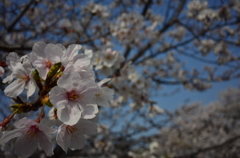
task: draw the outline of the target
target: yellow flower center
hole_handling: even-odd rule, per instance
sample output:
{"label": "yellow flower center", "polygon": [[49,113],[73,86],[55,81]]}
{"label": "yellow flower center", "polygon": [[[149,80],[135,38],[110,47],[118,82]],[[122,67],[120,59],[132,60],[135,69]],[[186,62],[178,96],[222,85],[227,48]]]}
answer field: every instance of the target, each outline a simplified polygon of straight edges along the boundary
{"label": "yellow flower center", "polygon": [[19,78],[25,81],[28,81],[30,79],[29,76],[25,75],[21,76]]}
{"label": "yellow flower center", "polygon": [[95,94],[96,97],[101,97],[103,93],[103,91],[102,89],[99,93]]}
{"label": "yellow flower center", "polygon": [[47,60],[45,61],[45,65],[47,68],[51,68],[52,64],[53,63],[49,60]]}
{"label": "yellow flower center", "polygon": [[28,75],[24,75],[18,74],[17,76],[20,80],[19,79],[19,83],[22,82],[27,82],[31,79],[30,78]]}
{"label": "yellow flower center", "polygon": [[109,55],[107,55],[106,58],[107,60],[111,60],[113,58]]}

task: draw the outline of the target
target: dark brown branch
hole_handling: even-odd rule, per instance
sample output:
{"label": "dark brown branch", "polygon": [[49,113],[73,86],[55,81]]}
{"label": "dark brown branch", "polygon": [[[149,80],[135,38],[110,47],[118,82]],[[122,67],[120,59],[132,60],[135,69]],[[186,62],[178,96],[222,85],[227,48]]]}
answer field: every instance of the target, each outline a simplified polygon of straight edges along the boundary
{"label": "dark brown branch", "polygon": [[[169,51],[173,49],[176,49],[181,46],[186,45],[192,42],[193,40],[194,42],[195,37],[201,36],[205,35],[208,31],[211,31],[225,26],[226,24],[224,25],[221,24],[217,25],[213,28],[208,28],[199,32],[197,35],[191,38],[180,43],[178,43],[175,45],[169,47],[161,51],[158,51],[150,55],[135,63],[135,64],[139,64],[149,59],[153,58],[162,53]],[[238,20],[231,22],[227,24],[228,26],[231,25],[238,24],[240,21],[240,19],[236,19]]]}
{"label": "dark brown branch", "polygon": [[[143,9],[141,14],[144,16],[146,15],[147,11],[151,5],[152,4],[152,0],[148,0]],[[131,50],[131,49],[130,45],[127,45],[126,50],[124,54],[125,59],[127,59],[128,56]]]}
{"label": "dark brown branch", "polygon": [[212,64],[220,66],[227,66],[225,67],[233,68],[234,70],[235,66],[233,65],[231,65],[227,63],[221,65],[221,64],[216,61],[213,61],[209,60],[196,56],[192,54],[186,53],[186,52],[179,49],[177,49],[178,52],[183,55],[191,58],[205,63]]}
{"label": "dark brown branch", "polygon": [[160,35],[167,30],[170,26],[176,22],[177,22],[177,19],[179,15],[183,9],[184,5],[185,7],[186,0],[181,0],[183,1],[179,2],[180,4],[176,10],[176,11],[172,17],[166,25],[164,25],[164,26],[159,32]]}
{"label": "dark brown branch", "polygon": [[124,55],[124,56],[126,60],[131,50],[131,47],[128,45],[126,48]]}
{"label": "dark brown branch", "polygon": [[11,32],[11,31],[17,23],[27,11],[30,7],[35,1],[36,0],[30,0],[26,6],[22,11],[15,19],[10,25],[7,29],[7,32]]}
{"label": "dark brown branch", "polygon": [[191,38],[185,41],[169,47],[164,49],[164,50],[156,52],[144,58],[136,63],[137,64],[139,64],[147,60],[147,59],[151,59],[151,58],[155,57],[160,54],[171,50],[174,49],[178,48],[179,47],[187,44],[193,41],[194,39],[195,38]]}
{"label": "dark brown branch", "polygon": [[[186,2],[186,0],[185,0],[181,1],[181,2],[176,11],[172,17],[167,24],[163,26],[163,28],[159,30],[158,34],[161,35],[163,33],[176,22],[177,22],[177,19],[180,13],[183,9],[184,6]],[[134,62],[146,52],[152,45],[152,43],[150,42],[141,49],[139,51],[132,59],[129,59],[133,62]]]}
{"label": "dark brown branch", "polygon": [[159,79],[153,78],[151,79],[158,84],[172,85],[184,84],[184,82],[178,81],[167,81]]}
{"label": "dark brown branch", "polygon": [[152,45],[150,42],[141,49],[139,51],[132,59],[129,59],[133,62],[134,62],[146,52]]}
{"label": "dark brown branch", "polygon": [[4,51],[8,52],[15,51],[28,51],[32,50],[32,47],[25,46],[27,47],[21,46],[12,46],[14,47],[0,45],[0,51]]}
{"label": "dark brown branch", "polygon": [[146,14],[148,9],[152,3],[152,0],[148,0],[148,1],[145,5],[142,11],[142,15],[145,16]]}

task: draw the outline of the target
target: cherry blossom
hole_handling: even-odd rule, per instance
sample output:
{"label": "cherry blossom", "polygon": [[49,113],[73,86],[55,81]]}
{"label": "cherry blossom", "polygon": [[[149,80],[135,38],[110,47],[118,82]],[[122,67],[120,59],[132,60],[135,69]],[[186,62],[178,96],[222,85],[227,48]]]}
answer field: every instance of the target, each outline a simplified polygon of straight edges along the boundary
{"label": "cherry blossom", "polygon": [[77,54],[79,55],[75,56],[75,60],[71,61],[73,62],[68,63],[68,64],[65,69],[64,72],[78,72],[81,77],[87,79],[95,80],[95,76],[93,70],[92,71],[92,66],[90,64],[91,62],[88,56],[84,54]]}
{"label": "cherry blossom", "polygon": [[112,51],[109,47],[103,54],[103,59],[102,57],[104,65],[108,67],[114,66],[113,65],[116,61],[118,57],[118,53],[116,51]]}
{"label": "cherry blossom", "polygon": [[62,147],[63,150],[67,153],[68,148],[75,150],[78,149],[82,149],[84,145],[85,141],[85,139],[84,135],[92,135],[97,133],[97,124],[91,122],[82,118],[74,125],[68,125],[62,124],[58,129],[58,131],[56,139],[58,145]]}
{"label": "cherry blossom", "polygon": [[80,118],[82,113],[83,113],[87,116],[84,117],[92,118],[96,116],[94,115],[98,112],[97,107],[94,103],[93,98],[95,93],[96,94],[99,90],[99,89],[96,83],[91,80],[87,79],[82,79],[78,73],[74,72],[70,73],[67,73],[62,76],[57,82],[57,86],[52,89],[50,93],[50,100],[54,106],[54,107],[58,109],[57,114],[60,120],[66,124],[71,125],[75,125],[73,124],[77,123]]}
{"label": "cherry blossom", "polygon": [[[12,52],[11,53],[10,52],[6,58],[6,62],[8,66],[8,67],[12,72],[13,70],[13,65],[14,67],[17,63],[21,63],[21,60],[25,57],[21,57],[21,58],[16,54],[18,53]],[[6,77],[3,81],[3,83],[11,83],[14,78],[13,73],[12,73]]]}
{"label": "cherry blossom", "polygon": [[101,86],[110,80],[109,78],[107,79],[105,79],[99,82],[98,85],[100,89],[100,92],[96,94],[95,93],[96,99],[96,104],[100,105],[104,107],[109,107],[109,105],[108,101],[112,99],[113,99],[113,97],[114,91],[111,89],[107,87],[103,87]]}
{"label": "cherry blossom", "polygon": [[65,67],[69,62],[73,62],[74,63],[77,59],[82,58],[83,54],[78,54],[79,50],[81,50],[82,46],[80,45],[75,44],[68,46],[67,50],[64,46],[61,46],[63,50],[63,56],[61,57],[61,61]]}
{"label": "cherry blossom", "polygon": [[62,48],[57,45],[51,44],[47,44],[41,41],[34,44],[33,48],[32,53],[28,54],[28,57],[31,62],[33,65],[38,71],[41,78],[46,79],[47,74],[52,65],[53,65],[58,62],[60,62],[63,55],[63,51],[60,49]]}
{"label": "cherry blossom", "polygon": [[[13,72],[12,73],[10,78],[15,78],[15,80],[9,85],[8,85],[4,91],[5,95],[6,95],[13,98],[14,97],[19,96],[17,95],[21,94],[24,89],[27,89],[27,97],[30,97],[35,91],[36,87],[34,82],[31,76],[31,73],[33,69],[28,59],[23,59],[22,63],[18,62],[16,63],[10,62],[11,67]],[[8,79],[9,79],[9,77],[7,77]],[[10,81],[11,79],[9,80]]]}
{"label": "cherry blossom", "polygon": [[47,127],[47,126],[37,123],[25,117],[15,122],[14,125],[16,128],[15,130],[9,131],[4,132],[1,139],[0,138],[0,143],[3,144],[14,138],[18,137],[15,143],[14,148],[15,154],[22,157],[28,157],[32,155],[36,150],[39,144],[40,146],[45,152],[47,156],[52,156],[53,154],[53,147],[51,139],[51,134],[55,133],[56,131],[55,129]]}

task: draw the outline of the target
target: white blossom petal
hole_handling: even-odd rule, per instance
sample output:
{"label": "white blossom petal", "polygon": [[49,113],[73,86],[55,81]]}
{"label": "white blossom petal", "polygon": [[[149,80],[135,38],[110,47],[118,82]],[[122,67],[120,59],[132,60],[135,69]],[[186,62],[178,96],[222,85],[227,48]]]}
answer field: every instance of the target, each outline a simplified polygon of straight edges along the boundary
{"label": "white blossom petal", "polygon": [[39,143],[42,149],[43,149],[47,156],[52,156],[54,154],[53,151],[53,147],[52,143],[48,138],[43,132],[40,132],[38,133],[39,137]]}
{"label": "white blossom petal", "polygon": [[14,81],[9,85],[8,85],[4,91],[4,92],[6,96],[14,98],[15,97],[21,94],[24,89],[26,82],[25,82],[20,79],[18,79]]}
{"label": "white blossom petal", "polygon": [[111,80],[111,78],[106,78],[102,80],[98,83],[98,86],[100,87],[107,82]]}
{"label": "white blossom petal", "polygon": [[65,90],[69,91],[76,87],[77,86],[73,84],[76,83],[78,83],[81,79],[80,75],[76,72],[71,72],[73,73],[66,73],[62,75],[59,79],[57,83],[58,86],[65,89]]}
{"label": "white blossom petal", "polygon": [[5,78],[4,78],[2,82],[5,83],[11,83],[14,78],[14,75],[12,74],[10,75]]}
{"label": "white blossom petal", "polygon": [[84,106],[80,106],[80,107],[82,111],[82,117],[85,119],[91,119],[95,117],[99,110],[98,111],[98,106],[95,104],[88,104]]}
{"label": "white blossom petal", "polygon": [[97,134],[97,124],[85,119],[83,119],[81,118],[77,124],[73,126],[76,126],[79,130],[80,133],[86,135],[90,135]]}
{"label": "white blossom petal", "polygon": [[73,45],[69,45],[66,52],[66,56],[68,57],[68,60],[73,60],[74,58],[78,53],[78,51],[83,47],[81,45],[77,44],[71,44]]}
{"label": "white blossom petal", "polygon": [[27,96],[28,98],[33,95],[34,91],[35,93],[36,87],[35,85],[31,80],[27,82],[26,86],[27,92]]}
{"label": "white blossom petal", "polygon": [[68,101],[65,90],[59,87],[54,87],[50,92],[50,100],[52,104],[53,104],[55,108],[60,109],[61,109],[65,108],[68,102]]}
{"label": "white blossom petal", "polygon": [[58,129],[58,132],[56,138],[57,143],[67,154],[68,147],[70,146],[71,140],[70,142],[71,138],[70,136],[67,132],[66,129],[66,125],[62,124]]}
{"label": "white blossom petal", "polygon": [[41,41],[38,42],[34,44],[32,52],[33,52],[38,56],[44,58],[46,58],[46,53],[45,55],[44,50],[47,45],[47,44]]}
{"label": "white blossom petal", "polygon": [[65,124],[69,125],[73,125],[77,123],[81,116],[81,112],[78,106],[72,106],[68,104],[66,108],[58,110],[57,113],[59,120],[63,122]]}
{"label": "white blossom petal", "polygon": [[10,131],[5,131],[2,136],[0,140],[0,144],[4,144],[10,140],[17,137],[21,136],[24,131],[23,129],[16,129],[18,130]]}
{"label": "white blossom petal", "polygon": [[38,124],[37,125],[40,131],[44,132],[45,133],[50,133],[51,134],[56,133],[56,130],[54,128],[50,128],[47,126],[43,124],[40,123]]}
{"label": "white blossom petal", "polygon": [[28,126],[36,124],[35,121],[33,124],[32,120],[29,119],[25,117],[15,122],[14,123],[13,125],[17,128],[23,128],[23,127],[28,125]]}
{"label": "white blossom petal", "polygon": [[38,146],[38,143],[37,138],[39,137],[33,136],[34,137],[29,137],[25,134],[26,135],[23,135],[17,138],[17,139],[15,143],[14,148],[15,154],[21,157],[25,158],[31,156],[36,150]]}
{"label": "white blossom petal", "polygon": [[51,61],[56,62],[60,62],[61,60],[62,55],[63,57],[63,53],[60,47],[56,45],[52,44],[47,44],[46,48],[45,46],[45,51],[47,59],[49,59]]}
{"label": "white blossom petal", "polygon": [[84,135],[80,134],[77,134],[72,137],[71,138],[71,142],[69,148],[78,149],[82,149],[85,143],[85,139]]}
{"label": "white blossom petal", "polygon": [[105,107],[109,107],[109,105],[108,101],[112,99],[114,94],[114,91],[111,89],[107,87],[103,87],[102,86],[101,91],[97,96],[96,94],[96,102],[97,104],[102,106]]}
{"label": "white blossom petal", "polygon": [[97,97],[96,100],[97,104],[106,108],[110,106],[108,102],[109,101],[102,97]]}

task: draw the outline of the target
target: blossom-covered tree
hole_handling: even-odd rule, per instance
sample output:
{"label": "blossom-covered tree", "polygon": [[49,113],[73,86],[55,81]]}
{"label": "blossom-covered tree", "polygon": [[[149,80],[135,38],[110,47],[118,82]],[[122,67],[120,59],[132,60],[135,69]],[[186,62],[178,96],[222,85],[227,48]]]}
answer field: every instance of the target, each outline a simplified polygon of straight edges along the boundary
{"label": "blossom-covered tree", "polygon": [[[148,136],[143,136],[137,139],[125,140],[126,144],[119,146],[121,149],[115,148],[111,151],[116,154],[117,151],[125,150],[128,152],[125,154],[132,158],[146,158],[150,157],[155,158],[161,157],[182,158],[209,158],[216,157],[220,158],[233,157],[239,157],[240,138],[239,131],[239,127],[240,123],[239,119],[240,103],[240,88],[230,88],[220,93],[219,100],[213,102],[208,105],[204,106],[200,102],[185,106],[172,112],[165,113],[166,115],[164,122],[153,124],[152,127],[162,127],[157,134]],[[112,141],[113,145],[117,145],[117,142]],[[131,147],[129,147],[127,142],[131,143]],[[136,148],[132,148],[133,144]]]}
{"label": "blossom-covered tree", "polygon": [[[184,107],[172,113],[161,108],[153,96],[157,92],[161,91],[161,87],[165,85],[181,85],[188,90],[204,91],[211,88],[213,82],[219,82],[239,78],[240,74],[240,57],[238,50],[240,44],[239,27],[240,0],[223,1],[215,0],[117,0],[88,1],[68,0],[36,0],[8,1],[2,0],[0,4],[0,68],[1,108],[2,116],[0,140],[3,155],[10,156],[12,151],[18,156],[26,157],[44,155],[55,157],[70,155],[90,157],[178,157],[223,157],[225,151],[229,151],[227,156],[238,157],[238,137],[237,133],[238,121],[237,113],[239,100],[236,96],[239,90],[230,90],[223,95],[222,102],[212,104],[206,107],[202,107],[198,104]],[[200,66],[190,63],[201,62]],[[26,144],[25,148],[19,144]]]}

